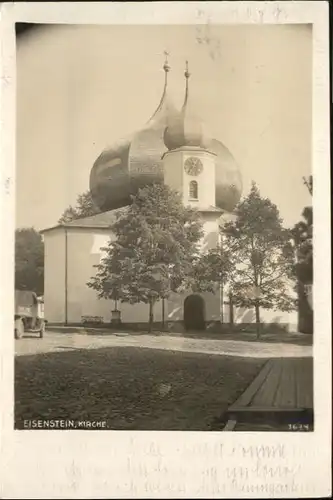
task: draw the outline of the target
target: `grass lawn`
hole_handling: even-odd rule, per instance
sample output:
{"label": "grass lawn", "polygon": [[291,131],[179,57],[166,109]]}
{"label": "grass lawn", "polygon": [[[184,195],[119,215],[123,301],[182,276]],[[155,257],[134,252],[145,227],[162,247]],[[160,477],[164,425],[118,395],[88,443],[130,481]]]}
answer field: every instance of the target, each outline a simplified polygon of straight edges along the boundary
{"label": "grass lawn", "polygon": [[231,357],[127,347],[115,347],[95,350],[83,350],[16,357],[15,362],[15,428],[23,428],[23,419],[51,419],[106,420],[108,429],[127,430],[210,430],[215,429],[225,410],[245,389],[257,374],[265,360],[261,359]]}

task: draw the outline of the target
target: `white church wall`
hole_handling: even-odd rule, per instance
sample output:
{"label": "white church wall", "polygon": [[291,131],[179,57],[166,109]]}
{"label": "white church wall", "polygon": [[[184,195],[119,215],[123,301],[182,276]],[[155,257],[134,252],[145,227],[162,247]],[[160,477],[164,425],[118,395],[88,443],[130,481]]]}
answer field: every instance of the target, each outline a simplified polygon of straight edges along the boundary
{"label": "white church wall", "polygon": [[44,233],[44,310],[45,318],[51,323],[63,323],[65,320],[65,231],[60,228]]}
{"label": "white church wall", "polygon": [[99,264],[101,257],[100,247],[106,245],[111,235],[106,230],[96,230],[93,232],[86,229],[72,228],[68,232],[68,251],[67,272],[68,278],[67,289],[68,305],[67,303],[68,315],[68,323],[80,323],[85,316],[97,316],[103,318],[103,321],[109,322],[111,317],[111,311],[113,307],[113,302],[108,300],[101,299],[99,300],[95,291],[87,286],[87,283],[96,272],[94,265]]}
{"label": "white church wall", "polygon": [[[276,324],[285,325],[289,331],[296,331],[297,325],[297,311],[290,312],[271,310],[260,309],[260,319],[263,324]],[[239,308],[234,307],[234,324],[255,324],[255,312],[254,308]],[[224,319],[225,323],[229,323],[230,319],[230,310],[228,305],[224,305]]]}
{"label": "white church wall", "polygon": [[[95,291],[88,287],[87,283],[96,272],[94,265],[100,262],[103,255],[101,248],[107,244],[112,235],[107,230],[93,230],[73,228],[67,230],[67,323],[81,323],[84,316],[97,316],[102,318],[103,322],[109,323],[111,319],[111,312],[114,307],[114,302],[110,300],[99,300]],[[65,246],[66,242],[64,229],[60,228],[44,233],[45,249],[45,317],[51,323],[66,323],[66,313]],[[123,323],[146,323],[148,319],[148,305],[144,304],[131,305],[118,302],[118,307],[121,311],[121,318]],[[184,318],[184,300],[190,291],[177,294],[173,294],[165,303],[165,320],[172,322],[182,322]],[[297,312],[287,313],[286,312],[261,310],[261,320],[265,323],[280,323],[289,325],[289,330],[295,330],[297,323]],[[220,292],[214,294],[201,294],[205,301],[206,322],[218,322],[221,317],[221,303]],[[205,219],[204,228],[205,234],[204,241],[207,249],[217,244],[217,234],[216,229],[218,220],[215,214],[209,214]],[[250,309],[234,308],[234,323],[255,323],[254,311]],[[162,300],[155,305],[154,312],[154,318],[156,322],[162,321]],[[224,303],[223,310],[224,324],[230,321],[228,305]],[[224,300],[228,300],[225,292]]]}
{"label": "white church wall", "polygon": [[219,220],[220,214],[212,212],[214,213],[206,213],[202,215],[203,221],[203,227],[204,235],[200,243],[202,253],[209,250],[217,247],[219,242]]}
{"label": "white church wall", "polygon": [[261,320],[265,323],[284,324],[288,326],[288,331],[297,331],[298,315],[297,311],[288,312],[280,311],[272,311],[274,310],[269,311],[263,310],[261,313]]}
{"label": "white church wall", "polygon": [[[227,302],[227,296],[224,297],[223,311],[222,308],[222,298],[218,290],[215,294],[211,293],[198,293],[205,300],[205,317],[208,328],[210,322],[219,322],[223,316],[223,324],[230,324],[230,308]],[[263,324],[272,324],[283,325],[291,332],[297,330],[297,311],[288,312],[260,309],[260,319]],[[169,323],[176,322],[174,323],[183,322],[184,318],[184,302],[187,296],[192,294],[188,291],[177,294],[172,294],[167,301],[166,316]],[[233,318],[234,324],[255,324],[255,313],[254,308],[247,308],[233,307]]]}
{"label": "white church wall", "polygon": [[[117,308],[121,310],[121,319],[123,323],[148,323],[149,317],[149,308],[148,304],[143,304],[143,303],[131,305],[126,303],[119,303]],[[154,322],[162,322],[162,301],[158,301],[154,306]]]}
{"label": "white church wall", "polygon": [[210,293],[203,293],[202,296],[205,301],[205,305],[206,321],[220,321],[221,314],[220,305],[220,297],[219,293],[214,294]]}
{"label": "white church wall", "polygon": [[[297,310],[289,312],[278,310],[267,310],[260,307],[260,321],[264,324],[276,324],[283,325],[290,331],[296,331],[298,320],[298,314]],[[233,316],[234,324],[247,324],[255,323],[255,312],[254,308],[243,308],[234,306],[233,311]],[[224,319],[227,324],[230,320],[230,310],[229,303],[224,304]],[[289,285],[289,292],[292,298],[297,299],[292,282]],[[226,288],[224,301],[228,302],[228,295],[228,291]]]}
{"label": "white church wall", "polygon": [[[94,265],[99,264],[103,256],[101,247],[106,246],[109,240],[112,239],[112,234],[105,230],[94,230],[94,232],[85,229],[73,228],[68,233],[68,323],[80,323],[84,316],[89,317],[94,316],[101,317],[105,323],[111,322],[111,312],[114,307],[114,301],[110,300],[98,299],[97,294],[94,290],[88,287],[87,283],[96,272]],[[121,313],[121,318],[123,323],[139,323],[148,321],[148,305],[142,303],[133,305],[119,302],[117,306]],[[162,321],[162,303],[160,302],[154,306],[154,313],[155,321]]]}

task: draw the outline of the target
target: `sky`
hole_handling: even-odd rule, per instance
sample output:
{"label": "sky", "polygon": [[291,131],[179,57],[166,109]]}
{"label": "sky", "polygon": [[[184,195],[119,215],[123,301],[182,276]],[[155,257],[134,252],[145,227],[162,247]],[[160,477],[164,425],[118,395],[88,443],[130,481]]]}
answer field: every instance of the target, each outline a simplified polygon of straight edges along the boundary
{"label": "sky", "polygon": [[163,62],[165,49],[170,53],[169,91],[176,106],[180,107],[183,101],[185,84],[184,76],[185,60],[189,61],[191,94],[197,111],[212,135],[227,146],[241,168],[245,196],[253,180],[257,183],[262,195],[268,197],[277,205],[286,226],[291,226],[300,219],[302,210],[311,200],[301,178],[311,174],[312,36],[311,25],[207,25],[113,26],[51,25],[20,35],[17,40],[17,115],[16,166],[16,227],[34,227],[39,230],[55,225],[66,207],[74,204],[78,195],[89,188],[89,174],[94,161],[103,149],[143,127],[159,103],[164,83]]}

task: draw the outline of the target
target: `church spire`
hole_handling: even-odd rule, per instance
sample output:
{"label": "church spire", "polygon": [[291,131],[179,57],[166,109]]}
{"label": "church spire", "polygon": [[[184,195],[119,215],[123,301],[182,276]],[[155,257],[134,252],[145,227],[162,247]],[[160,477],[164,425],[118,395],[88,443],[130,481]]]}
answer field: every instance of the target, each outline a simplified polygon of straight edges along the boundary
{"label": "church spire", "polygon": [[164,87],[161,99],[159,104],[157,108],[151,117],[149,121],[149,122],[155,118],[157,114],[158,114],[166,107],[168,107],[167,86],[168,88],[168,74],[171,68],[170,67],[168,59],[169,55],[169,52],[165,51],[164,52],[165,59],[164,63],[163,68],[165,75],[164,83]]}
{"label": "church spire", "polygon": [[201,119],[197,115],[194,109],[192,99],[189,99],[189,80],[190,74],[188,64],[188,60],[186,63],[184,75],[186,80],[186,84],[184,102],[181,111],[174,120],[171,121],[165,131],[164,136],[164,142],[169,151],[172,150],[187,146],[195,147],[206,148],[206,139],[204,135],[203,126]]}
{"label": "church spire", "polygon": [[186,81],[185,96],[183,105],[182,110],[185,110],[188,100],[189,92],[189,79],[190,75],[188,66],[188,62],[186,59],[186,66],[184,74]]}

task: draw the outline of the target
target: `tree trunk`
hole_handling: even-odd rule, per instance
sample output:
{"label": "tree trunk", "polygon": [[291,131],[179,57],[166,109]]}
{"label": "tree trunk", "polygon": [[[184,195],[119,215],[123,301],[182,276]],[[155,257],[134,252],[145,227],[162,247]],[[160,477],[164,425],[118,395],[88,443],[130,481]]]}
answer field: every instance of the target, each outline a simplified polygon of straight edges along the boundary
{"label": "tree trunk", "polygon": [[224,297],[223,282],[224,281],[220,280],[220,322],[222,326],[224,322]]}
{"label": "tree trunk", "polygon": [[298,285],[298,330],[300,333],[313,334],[313,312],[308,302],[303,285],[299,280]]}
{"label": "tree trunk", "polygon": [[259,303],[257,300],[255,303],[255,313],[256,323],[257,339],[260,339],[261,328],[260,319],[260,310]]}
{"label": "tree trunk", "polygon": [[231,329],[233,328],[234,322],[234,314],[233,301],[233,297],[231,293],[230,292],[229,299],[229,321]]}
{"label": "tree trunk", "polygon": [[149,301],[149,318],[148,331],[149,333],[152,332],[153,324],[154,320],[153,309],[154,305],[154,301],[152,297]]}
{"label": "tree trunk", "polygon": [[164,332],[165,328],[165,299],[163,296],[162,301],[162,329]]}

